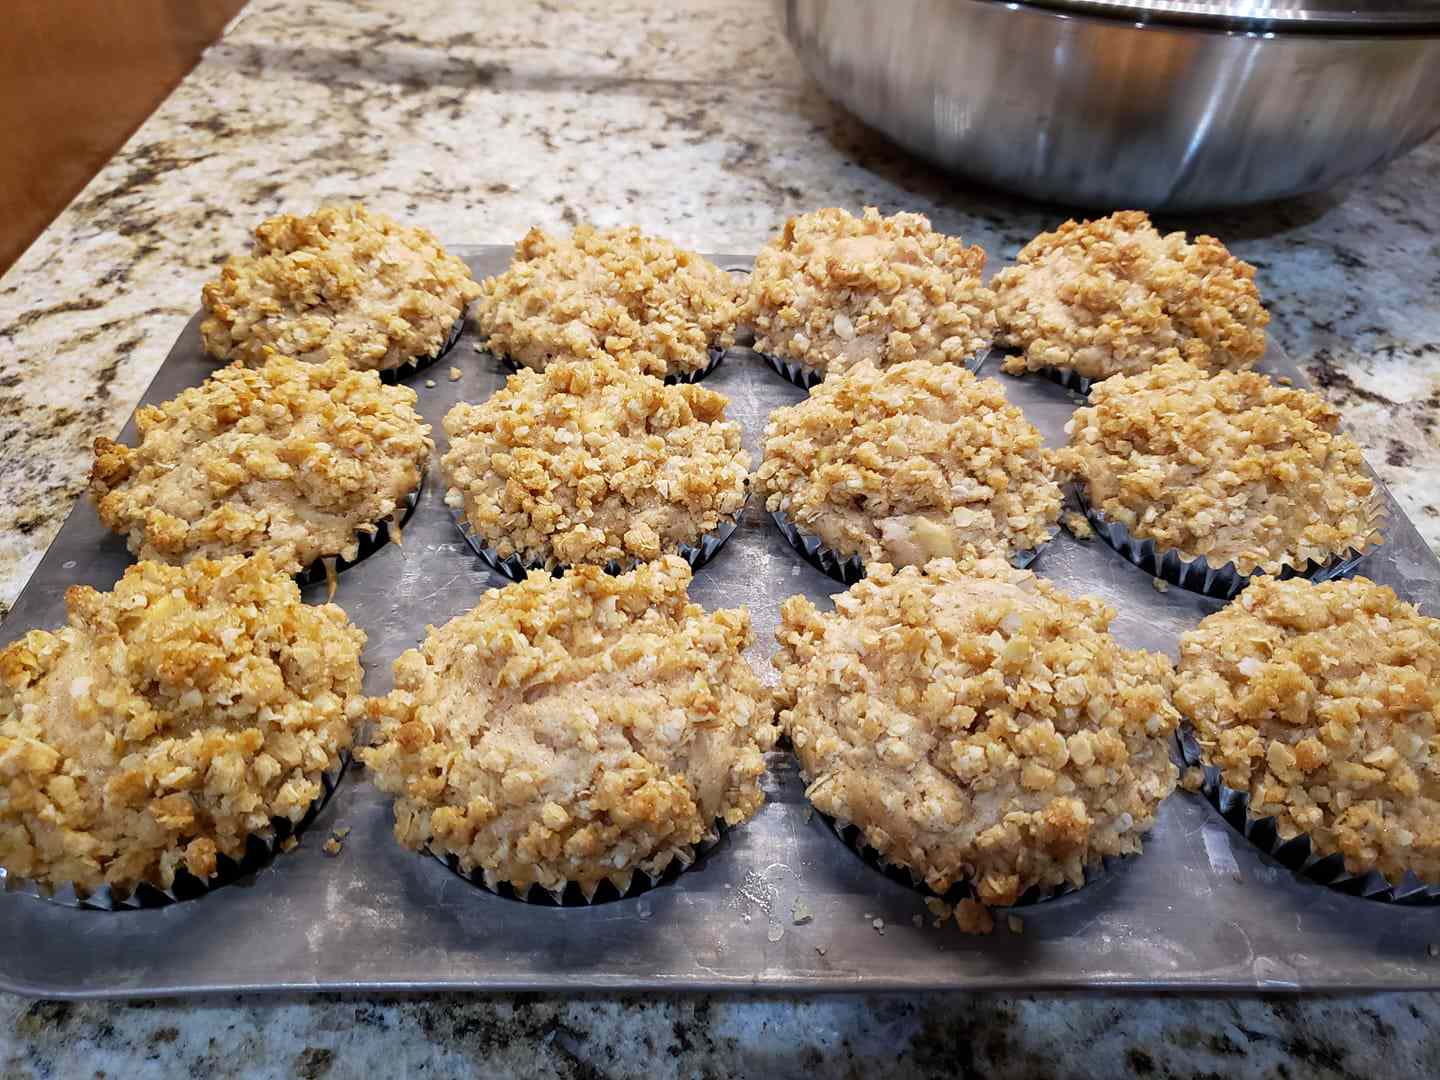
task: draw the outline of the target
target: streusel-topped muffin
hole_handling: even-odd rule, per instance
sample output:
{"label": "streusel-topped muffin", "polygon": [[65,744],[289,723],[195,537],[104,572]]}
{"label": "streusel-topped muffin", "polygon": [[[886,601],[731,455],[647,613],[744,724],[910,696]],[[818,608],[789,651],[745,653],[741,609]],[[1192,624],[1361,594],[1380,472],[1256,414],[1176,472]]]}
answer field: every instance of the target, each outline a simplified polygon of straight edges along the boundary
{"label": "streusel-topped muffin", "polygon": [[483,404],[458,404],[443,420],[451,447],[441,460],[449,486],[446,503],[462,512],[477,537],[504,558],[517,553],[526,564],[548,566],[650,560],[690,543],[736,518],[746,499],[749,456],[742,446],[740,425],[724,419],[727,397],[693,384],[664,385],[657,379],[628,370],[607,359],[554,363],[541,372],[521,370]]}
{"label": "streusel-topped muffin", "polygon": [[1056,526],[1062,500],[1051,458],[1037,429],[1008,401],[995,379],[978,379],[959,365],[912,361],[879,370],[868,359],[819,385],[804,402],[772,412],[766,431],[764,458],[755,478],[770,510],[784,512],[801,531],[816,535],[832,550],[871,562],[922,566],[931,559],[965,554],[1010,556],[1046,542]]}
{"label": "streusel-topped muffin", "polygon": [[1070,447],[1057,455],[1058,464],[1084,484],[1090,505],[1137,536],[1191,559],[1202,555],[1213,568],[1232,562],[1239,573],[1280,573],[1286,565],[1301,569],[1380,542],[1378,496],[1357,443],[1339,431],[1340,413],[1314,392],[1276,384],[1263,374],[1241,370],[1210,374],[1182,360],[1173,351],[1145,372],[1110,379],[1092,389],[1088,406],[1076,410],[1069,425]]}
{"label": "streusel-topped muffin", "polygon": [[395,835],[402,845],[457,858],[462,873],[480,873],[491,888],[507,882],[522,896],[533,884],[556,893],[575,882],[588,897],[606,880],[625,893],[636,870],[658,876],[675,858],[685,862],[718,821],[734,826],[752,817],[762,805],[763,755],[777,736],[768,695],[742,654],[753,638],[744,609],[707,612],[686,597],[691,572],[681,559],[668,557],[617,577],[583,566],[560,578],[533,577],[513,587],[487,592],[472,611],[430,631],[423,644],[395,661],[395,692],[370,704],[379,726],[372,747],[359,752],[380,789],[395,796]]}
{"label": "streusel-topped muffin", "polygon": [[1123,211],[1095,221],[1068,221],[1053,233],[1043,233],[1020,250],[1016,265],[1000,271],[991,283],[996,295],[1000,343],[1023,350],[1005,361],[1004,370],[1017,374],[1045,367],[1067,368],[1093,380],[1142,371],[1172,348],[1197,365],[1211,369],[1250,367],[1264,355],[1268,317],[1254,283],[1255,268],[1231,255],[1217,239],[1203,234],[1190,241],[1182,231],[1161,235],[1142,211]]}
{"label": "streusel-topped muffin", "polygon": [[78,586],[66,592],[68,625],[55,631],[32,631],[0,652],[0,863],[8,873],[55,887],[73,882],[82,894],[106,885],[128,892],[143,882],[169,889],[181,867],[204,881],[216,872],[218,855],[242,858],[249,835],[268,829],[272,816],[298,822],[323,791],[321,775],[337,768],[363,712],[359,656],[366,638],[336,606],[302,604],[296,584],[265,556],[194,561],[181,568],[147,561],[131,566],[109,594]]}
{"label": "streusel-topped muffin", "polygon": [[962,363],[990,346],[995,332],[994,294],[980,283],[986,255],[979,246],[966,247],[960,239],[934,232],[926,216],[907,212],[884,218],[872,207],[857,218],[840,208],[826,208],[788,220],[779,236],[764,245],[755,261],[742,320],[754,326],[756,350],[827,374],[842,371],[867,358],[880,367],[911,360]]}
{"label": "streusel-topped muffin", "polygon": [[1314,583],[1305,579],[1261,578],[1181,638],[1175,701],[1193,724],[1205,763],[1218,767],[1225,785],[1250,794],[1249,814],[1256,818],[1274,817],[1282,840],[1307,833],[1316,855],[1342,854],[1348,872],[1359,875],[1375,869],[1397,883],[1409,869],[1429,884],[1440,884],[1440,620],[1422,615],[1388,588],[1363,578]]}
{"label": "streusel-topped muffin", "polygon": [[207,315],[200,328],[206,351],[220,360],[264,364],[267,349],[310,362],[337,358],[358,369],[392,370],[410,361],[439,355],[479,288],[463,261],[447,253],[426,229],[401,225],[384,215],[359,205],[323,208],[308,216],[278,215],[257,226],[252,252],[227,259],[219,278],[204,285],[202,296]]}
{"label": "streusel-topped muffin", "polygon": [[969,880],[985,905],[1011,905],[1030,888],[1083,884],[1086,867],[1106,857],[1135,853],[1178,775],[1167,751],[1179,718],[1169,696],[1170,662],[1165,656],[1120,648],[1107,631],[1115,612],[1095,597],[1069,597],[1035,575],[994,559],[933,561],[922,570],[876,565],[824,614],[802,595],[785,600],[777,633],[780,719],[800,759],[810,801],[822,812],[853,823],[886,861],[907,868],[938,893]]}
{"label": "streusel-topped muffin", "polygon": [[415,410],[416,392],[406,387],[382,385],[377,372],[357,372],[338,359],[313,364],[272,354],[262,368],[230,365],[168,402],[136,411],[138,446],[132,447],[97,437],[90,486],[102,522],[127,537],[129,549],[141,558],[177,563],[194,558],[267,552],[284,572],[296,572],[329,555],[354,560],[361,538],[398,513],[408,495],[419,486],[433,447],[428,428]]}
{"label": "streusel-topped muffin", "polygon": [[691,376],[710,365],[709,351],[732,345],[741,288],[731,276],[698,255],[633,227],[604,229],[582,224],[568,237],[555,237],[533,227],[516,247],[514,261],[505,272],[482,282],[483,295],[477,307],[477,319],[492,351],[519,365],[541,370],[553,361],[608,354],[625,367],[656,376]]}

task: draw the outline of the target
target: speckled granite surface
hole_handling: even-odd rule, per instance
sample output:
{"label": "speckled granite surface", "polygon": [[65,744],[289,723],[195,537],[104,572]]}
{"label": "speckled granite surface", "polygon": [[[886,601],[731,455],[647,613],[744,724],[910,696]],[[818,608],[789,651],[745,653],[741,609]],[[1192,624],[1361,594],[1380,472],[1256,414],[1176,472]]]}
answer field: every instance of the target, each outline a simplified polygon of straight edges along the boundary
{"label": "speckled granite surface", "polygon": [[[115,434],[198,300],[200,284],[263,216],[355,196],[458,242],[510,242],[532,224],[637,223],[700,249],[753,249],[789,214],[826,204],[920,210],[1005,260],[1032,234],[1066,216],[937,175],[841,114],[805,83],[777,35],[765,0],[546,4],[256,0],[185,82],[0,283],[0,612],[8,608],[83,485],[92,437]],[[416,1075],[452,1075],[473,1068],[585,1077],[651,1071],[656,1075],[1220,1075],[1248,1066],[1270,1075],[1392,1075],[1440,1073],[1437,1001],[1420,997],[1291,1002],[1181,1000],[859,999],[544,1000],[504,998],[65,1006],[0,998],[4,1075],[160,1075],[202,1067],[211,1074],[351,1076],[379,1060]],[[1378,467],[1434,546],[1440,540],[1440,186],[1440,142],[1432,142],[1384,171],[1324,195],[1175,226],[1212,230],[1257,267],[1276,336],[1341,406]]]}

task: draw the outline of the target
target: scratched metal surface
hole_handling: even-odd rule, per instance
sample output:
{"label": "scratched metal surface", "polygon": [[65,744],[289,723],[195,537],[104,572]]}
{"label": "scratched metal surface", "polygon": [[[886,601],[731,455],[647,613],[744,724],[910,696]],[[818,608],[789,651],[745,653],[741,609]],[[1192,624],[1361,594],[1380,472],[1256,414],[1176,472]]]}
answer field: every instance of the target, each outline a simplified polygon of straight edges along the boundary
{"label": "scratched metal surface", "polygon": [[[244,882],[165,909],[114,913],[73,910],[19,895],[0,894],[0,986],[38,996],[98,997],[256,990],[603,988],[807,990],[925,988],[1355,989],[1440,987],[1440,965],[1426,950],[1440,936],[1440,910],[1402,908],[1348,897],[1301,879],[1254,851],[1200,796],[1178,793],[1166,803],[1143,856],[1074,895],[1024,910],[1024,933],[975,938],[911,921],[925,912],[921,896],[865,865],[804,809],[802,788],[790,759],[772,755],[767,807],[674,882],[635,898],[587,908],[538,908],[486,893],[457,878],[436,860],[402,851],[391,838],[389,807],[360,772],[350,772],[301,847]],[[498,583],[466,548],[443,504],[438,456],[402,548],[390,547],[342,574],[337,599],[368,634],[366,690],[387,691],[393,657]],[[1157,594],[1147,577],[1097,540],[1084,545],[1063,534],[1042,552],[1035,570],[1070,590],[1101,594],[1121,611],[1114,632],[1126,644],[1174,652],[1178,635],[1219,604],[1176,589]],[[771,680],[768,662],[780,599],[796,591],[821,599],[839,588],[795,556],[753,502],[736,537],[696,578],[691,592],[705,606],[747,605],[758,633],[752,657]],[[102,530],[89,503],[80,503],[0,631],[0,640],[62,621],[62,591],[78,581],[107,589],[129,563],[121,541]],[[440,418],[456,401],[481,399],[504,381],[498,363],[473,349],[472,328],[448,358],[411,380],[443,452]],[[767,412],[803,396],[744,349],[737,349],[705,384],[728,394],[754,454]],[[1361,571],[1440,611],[1440,565],[1393,503],[1388,545],[1364,562]],[[1047,380],[1000,377],[1008,393],[1055,444],[1074,404]],[[164,400],[208,373],[192,321],[146,394],[146,402]],[[460,248],[481,276],[505,265],[508,247]],[[332,828],[352,828],[339,858],[323,856],[319,844]],[[805,926],[791,923],[792,903],[801,896],[815,915]],[[1280,356],[1270,369],[1298,376]],[[465,372],[454,384],[445,375],[452,363]]]}

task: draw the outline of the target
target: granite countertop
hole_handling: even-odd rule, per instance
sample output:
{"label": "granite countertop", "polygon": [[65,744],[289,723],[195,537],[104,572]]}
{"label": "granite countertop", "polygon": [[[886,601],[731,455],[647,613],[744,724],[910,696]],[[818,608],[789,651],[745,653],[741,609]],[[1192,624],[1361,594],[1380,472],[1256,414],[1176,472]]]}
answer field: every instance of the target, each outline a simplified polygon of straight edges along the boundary
{"label": "granite countertop", "polygon": [[[454,242],[510,242],[532,225],[635,223],[701,250],[753,250],[789,215],[823,205],[918,210],[1005,261],[1032,235],[1067,216],[939,175],[848,118],[805,82],[777,33],[769,2],[452,4],[439,0],[254,0],[181,86],[0,282],[0,614],[14,599],[85,483],[92,438],[116,433],[197,303],[201,284],[265,215],[355,197]],[[186,1067],[299,1075],[350,1075],[379,1057],[439,1076],[478,1062],[547,1074],[593,1076],[652,1067],[665,1074],[813,1071],[821,1061],[855,1073],[1044,1075],[1082,1044],[1093,1075],[1192,1075],[1255,1066],[1272,1074],[1385,1075],[1376,1065],[1395,1054],[1398,1075],[1440,1073],[1437,999],[1421,996],[1290,1001],[1096,998],[574,999],[502,996],[411,999],[292,999],[70,1006],[0,997],[7,1075],[158,1074]],[[1440,548],[1440,246],[1440,142],[1432,142],[1381,172],[1322,195],[1170,225],[1214,232],[1257,268],[1274,335],[1341,408],[1370,457],[1431,544]]]}

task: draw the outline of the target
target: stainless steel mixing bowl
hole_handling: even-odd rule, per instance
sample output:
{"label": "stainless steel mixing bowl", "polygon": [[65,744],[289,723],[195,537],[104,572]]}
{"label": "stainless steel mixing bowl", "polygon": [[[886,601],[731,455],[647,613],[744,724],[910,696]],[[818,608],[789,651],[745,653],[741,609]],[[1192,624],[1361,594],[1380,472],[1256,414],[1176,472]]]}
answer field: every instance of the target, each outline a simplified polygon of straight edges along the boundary
{"label": "stainless steel mixing bowl", "polygon": [[1357,12],[1353,0],[1287,0],[1289,8],[1248,0],[1043,0],[1047,6],[983,0],[776,0],[786,35],[808,72],[831,97],[908,148],[953,170],[1040,199],[1090,206],[1184,210],[1244,204],[1319,189],[1389,161],[1440,128],[1440,0],[1375,0]]}

